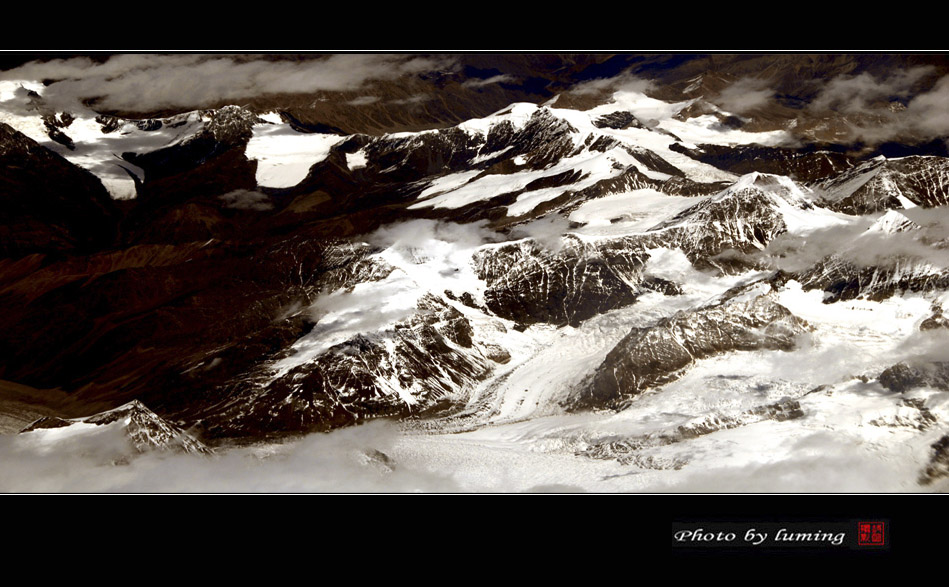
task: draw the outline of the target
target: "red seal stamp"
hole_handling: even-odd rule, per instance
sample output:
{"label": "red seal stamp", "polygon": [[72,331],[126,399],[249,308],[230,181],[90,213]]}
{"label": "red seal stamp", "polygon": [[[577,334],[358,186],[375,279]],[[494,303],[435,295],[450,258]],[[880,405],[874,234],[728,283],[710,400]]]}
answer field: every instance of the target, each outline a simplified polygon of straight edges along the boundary
{"label": "red seal stamp", "polygon": [[885,524],[882,522],[858,522],[858,545],[863,546],[883,546],[885,543]]}

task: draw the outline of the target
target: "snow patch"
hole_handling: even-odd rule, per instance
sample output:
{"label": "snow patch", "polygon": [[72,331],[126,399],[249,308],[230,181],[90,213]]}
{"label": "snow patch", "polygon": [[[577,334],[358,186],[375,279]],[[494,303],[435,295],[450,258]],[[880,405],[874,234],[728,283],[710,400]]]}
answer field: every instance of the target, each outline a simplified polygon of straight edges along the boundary
{"label": "snow patch", "polygon": [[[425,198],[433,195],[440,194],[454,190],[466,184],[472,179],[480,174],[481,170],[471,170],[447,175],[437,178],[431,182],[429,186],[418,195],[419,199]],[[414,204],[409,208],[422,207],[422,204]]]}
{"label": "snow patch", "polygon": [[649,188],[605,196],[584,202],[569,214],[569,220],[585,225],[572,231],[578,235],[608,237],[643,232],[665,220],[705,199],[705,197],[692,197],[670,196]]}
{"label": "snow patch", "polygon": [[542,170],[526,170],[504,175],[491,174],[476,178],[481,172],[477,170],[458,173],[440,178],[420,194],[420,199],[437,194],[429,199],[412,204],[408,209],[417,209],[427,207],[456,209],[504,194],[522,190],[536,180],[568,172],[579,172],[580,180],[567,185],[528,191],[519,195],[514,203],[508,207],[508,216],[519,216],[529,212],[540,203],[553,199],[568,191],[577,191],[593,185],[598,181],[618,175],[623,168],[633,164],[634,158],[623,149],[613,149],[605,153],[586,152],[562,160],[552,167]]}
{"label": "snow patch", "polygon": [[5,103],[0,111],[0,120],[38,143],[98,177],[106,189],[114,199],[130,199],[136,197],[135,177],[141,180],[145,177],[142,169],[122,159],[121,155],[126,152],[145,153],[177,144],[200,131],[205,125],[198,112],[194,112],[157,120],[162,124],[159,129],[149,131],[142,130],[132,121],[125,121],[121,127],[110,133],[105,133],[101,124],[94,119],[99,115],[91,110],[72,112],[73,120],[68,126],[60,130],[73,142],[73,149],[51,139],[41,115],[29,105],[27,97],[18,89],[21,85],[42,95],[43,85],[20,82],[0,81],[0,95]]}
{"label": "snow patch", "polygon": [[395,271],[382,281],[357,283],[350,290],[342,289],[321,296],[311,305],[310,310],[317,322],[311,332],[296,341],[291,347],[291,355],[275,363],[272,367],[274,378],[279,378],[297,366],[313,361],[332,347],[346,341],[359,334],[374,332],[388,328],[409,317],[415,312],[417,302],[423,293],[412,279],[403,272]]}
{"label": "snow patch", "polygon": [[445,291],[470,293],[477,304],[482,304],[486,285],[475,273],[471,257],[489,236],[477,225],[460,225],[429,220],[412,220],[407,222],[384,226],[366,238],[369,242],[383,248],[370,259],[393,269],[385,279],[359,283],[348,289],[342,289],[322,295],[315,300],[309,310],[317,320],[313,330],[292,345],[293,354],[273,365],[276,377],[281,376],[297,366],[314,360],[331,347],[346,341],[356,335],[383,331],[412,316],[416,311],[419,300],[427,294],[443,296]]}
{"label": "snow patch", "polygon": [[458,125],[460,129],[470,133],[481,134],[487,134],[491,127],[505,120],[511,122],[517,130],[522,129],[529,121],[533,115],[539,108],[536,104],[526,103],[515,103],[487,117],[479,119],[470,119]]}
{"label": "snow patch", "polygon": [[486,161],[494,159],[509,151],[513,148],[513,144],[500,150],[481,154],[471,159],[470,164],[474,165],[482,163]]}
{"label": "snow patch", "polygon": [[366,167],[368,163],[367,155],[364,149],[361,149],[355,153],[346,153],[346,160],[347,166],[350,171]]}
{"label": "snow patch", "polygon": [[269,112],[259,116],[259,118],[267,122],[274,124],[283,124],[283,120],[279,113],[275,112]]}
{"label": "snow patch", "polygon": [[246,146],[246,157],[258,161],[256,179],[259,186],[275,188],[286,188],[295,186],[305,179],[311,167],[325,159],[335,145],[346,139],[339,135],[315,133],[298,133],[288,125],[257,124],[253,128],[253,136]]}

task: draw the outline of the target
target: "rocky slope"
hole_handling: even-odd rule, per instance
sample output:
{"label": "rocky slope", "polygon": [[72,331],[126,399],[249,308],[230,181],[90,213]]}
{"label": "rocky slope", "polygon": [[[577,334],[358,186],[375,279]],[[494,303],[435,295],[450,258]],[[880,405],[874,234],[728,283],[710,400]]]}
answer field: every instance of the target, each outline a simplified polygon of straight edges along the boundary
{"label": "rocky slope", "polygon": [[747,301],[738,296],[718,305],[678,314],[670,318],[661,320],[653,326],[633,330],[608,354],[605,360],[595,371],[589,386],[576,400],[574,407],[614,406],[648,389],[658,387],[677,378],[680,373],[697,360],[721,353],[762,349],[791,350],[795,345],[795,337],[806,331],[806,324],[766,294],[760,294]]}
{"label": "rocky slope", "polygon": [[898,159],[888,159],[881,157],[865,162],[846,173],[835,176],[820,183],[816,187],[827,207],[850,214],[863,215],[886,210],[918,206],[929,207],[946,205],[949,197],[949,165],[943,157],[930,157],[912,156]]}

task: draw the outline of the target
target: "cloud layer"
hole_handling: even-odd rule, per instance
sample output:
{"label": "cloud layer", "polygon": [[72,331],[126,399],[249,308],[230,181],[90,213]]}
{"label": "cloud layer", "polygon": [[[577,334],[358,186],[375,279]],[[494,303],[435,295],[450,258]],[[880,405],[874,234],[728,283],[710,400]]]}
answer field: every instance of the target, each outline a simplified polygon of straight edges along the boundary
{"label": "cloud layer", "polygon": [[254,56],[205,55],[179,54],[173,55],[126,54],[113,56],[102,64],[85,57],[31,62],[1,73],[0,80],[47,80],[44,97],[58,109],[67,109],[78,101],[96,100],[97,106],[106,109],[141,111],[170,108],[198,108],[223,100],[237,100],[278,93],[308,93],[322,91],[354,91],[370,81],[389,80],[452,66],[450,59],[407,55],[348,54],[310,57],[294,60],[275,60]]}
{"label": "cloud layer", "polygon": [[927,263],[940,270],[949,269],[949,259],[942,245],[949,237],[949,211],[943,207],[929,208],[913,207],[898,212],[918,225],[918,229],[892,233],[871,229],[878,220],[872,216],[856,218],[849,224],[833,226],[812,231],[805,238],[787,233],[779,235],[762,251],[770,260],[776,268],[791,272],[805,271],[824,259],[833,256],[842,261],[849,262],[860,268],[892,265],[900,259]]}
{"label": "cloud layer", "polygon": [[[927,140],[949,136],[949,76],[940,77],[926,92],[919,89],[934,72],[932,66],[921,66],[893,73],[885,77],[876,77],[868,73],[852,76],[840,76],[829,81],[809,105],[807,109],[813,113],[832,111],[847,115],[858,122],[851,122],[851,131],[854,138],[872,143],[913,138]],[[859,122],[861,115],[867,119]]]}
{"label": "cloud layer", "polygon": [[447,475],[438,475],[393,463],[387,459],[399,438],[398,425],[379,419],[362,426],[344,429],[328,434],[315,434],[287,443],[225,450],[212,457],[164,452],[136,454],[120,426],[101,426],[85,434],[73,435],[67,441],[52,443],[42,441],[42,436],[35,433],[0,436],[0,460],[4,472],[0,477],[0,492],[397,492],[432,492],[459,491],[460,487]]}

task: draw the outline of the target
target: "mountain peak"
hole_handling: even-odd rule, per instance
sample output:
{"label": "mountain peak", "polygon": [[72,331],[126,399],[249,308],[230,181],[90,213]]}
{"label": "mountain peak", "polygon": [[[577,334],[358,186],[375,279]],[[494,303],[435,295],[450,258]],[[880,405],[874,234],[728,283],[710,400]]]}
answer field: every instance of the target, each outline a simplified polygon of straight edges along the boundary
{"label": "mountain peak", "polygon": [[20,434],[33,433],[41,436],[41,442],[54,444],[72,438],[74,434],[84,435],[92,432],[100,427],[118,427],[131,443],[135,451],[144,452],[157,449],[200,454],[211,454],[210,449],[178,427],[166,421],[150,410],[140,400],[134,400],[112,409],[85,417],[69,419],[50,417],[43,417],[21,430]]}

